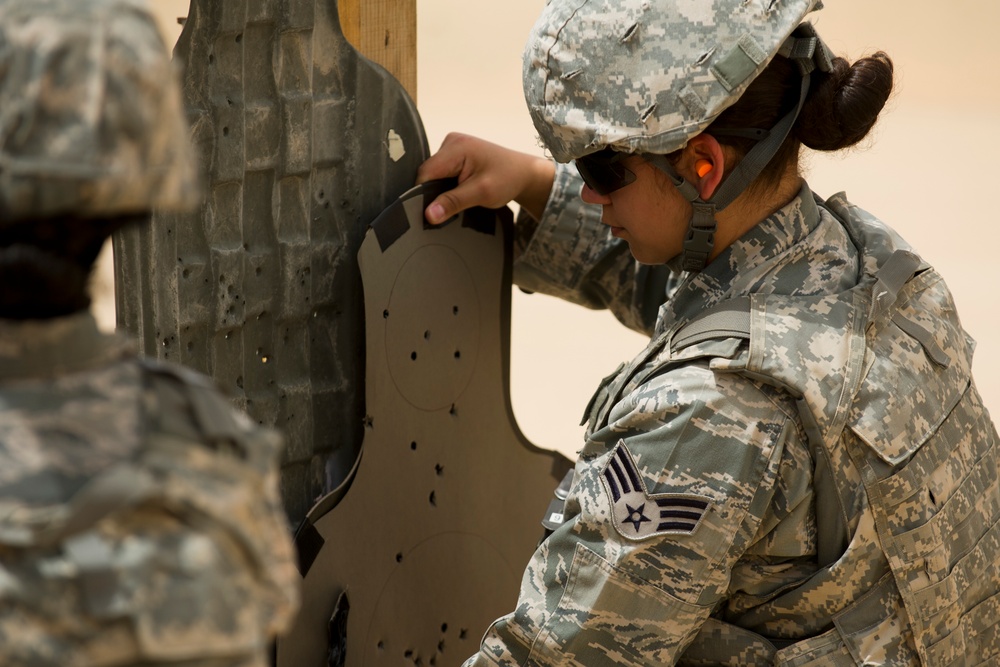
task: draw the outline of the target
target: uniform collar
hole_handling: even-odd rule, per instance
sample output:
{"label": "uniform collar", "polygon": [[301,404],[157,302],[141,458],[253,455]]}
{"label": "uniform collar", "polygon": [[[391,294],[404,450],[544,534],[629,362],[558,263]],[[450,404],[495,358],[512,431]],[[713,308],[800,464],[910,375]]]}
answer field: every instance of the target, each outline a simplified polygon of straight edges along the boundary
{"label": "uniform collar", "polygon": [[0,319],[0,382],[15,380],[44,379],[83,371],[101,366],[131,354],[131,346],[120,336],[101,332],[91,312],[83,312],[66,317],[40,320],[10,320]]}
{"label": "uniform collar", "polygon": [[820,212],[813,193],[804,181],[798,194],[786,205],[763,220],[729,246],[702,271],[688,275],[664,305],[660,313],[657,331],[681,319],[686,320],[723,299],[735,296],[734,285],[739,277],[751,273],[766,263],[778,257],[807,237],[820,224]]}

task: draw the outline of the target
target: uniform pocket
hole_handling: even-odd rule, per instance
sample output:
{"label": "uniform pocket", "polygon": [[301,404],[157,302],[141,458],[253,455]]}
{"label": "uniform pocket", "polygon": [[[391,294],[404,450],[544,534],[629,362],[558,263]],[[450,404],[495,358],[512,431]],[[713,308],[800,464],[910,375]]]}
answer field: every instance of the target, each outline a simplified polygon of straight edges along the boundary
{"label": "uniform pocket", "polygon": [[680,641],[697,630],[709,615],[709,608],[683,602],[645,580],[616,567],[578,542],[562,598],[533,644],[527,665],[549,664],[590,666],[606,664],[627,664],[636,666],[674,664],[681,654]]}

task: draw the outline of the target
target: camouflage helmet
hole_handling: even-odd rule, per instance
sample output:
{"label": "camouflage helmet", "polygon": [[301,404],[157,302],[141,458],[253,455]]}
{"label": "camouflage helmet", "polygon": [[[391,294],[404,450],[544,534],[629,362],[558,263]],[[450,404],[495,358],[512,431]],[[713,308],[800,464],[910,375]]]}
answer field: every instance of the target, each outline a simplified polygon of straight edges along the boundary
{"label": "camouflage helmet", "polygon": [[142,0],[0,0],[0,222],[71,214],[84,218],[107,217],[159,210],[187,210],[199,203],[196,173],[180,92],[170,55],[148,6]]}
{"label": "camouflage helmet", "polygon": [[667,154],[682,148],[743,94],[750,82],[762,71],[809,12],[822,6],[819,0],[550,0],[532,31],[525,50],[523,78],[526,102],[542,141],[557,161],[567,162],[605,148],[631,153]]}

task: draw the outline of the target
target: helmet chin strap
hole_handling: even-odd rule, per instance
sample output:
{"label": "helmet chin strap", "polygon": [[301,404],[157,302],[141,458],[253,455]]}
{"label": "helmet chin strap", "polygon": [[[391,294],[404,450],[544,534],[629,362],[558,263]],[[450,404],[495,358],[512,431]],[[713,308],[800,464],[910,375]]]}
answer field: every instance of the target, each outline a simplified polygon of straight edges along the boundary
{"label": "helmet chin strap", "polygon": [[706,201],[702,199],[696,187],[677,173],[665,155],[643,155],[645,159],[668,176],[684,198],[691,203],[693,210],[680,260],[681,269],[697,273],[706,266],[713,250],[715,233],[717,226],[716,213],[725,209],[748,187],[770,161],[788,136],[800,112],[809,91],[811,73],[818,65],[822,71],[829,71],[830,65],[829,53],[810,24],[804,24],[786,40],[779,53],[796,61],[802,74],[799,99],[795,107],[779,120],[766,137],[754,146],[724,180],[713,196]]}

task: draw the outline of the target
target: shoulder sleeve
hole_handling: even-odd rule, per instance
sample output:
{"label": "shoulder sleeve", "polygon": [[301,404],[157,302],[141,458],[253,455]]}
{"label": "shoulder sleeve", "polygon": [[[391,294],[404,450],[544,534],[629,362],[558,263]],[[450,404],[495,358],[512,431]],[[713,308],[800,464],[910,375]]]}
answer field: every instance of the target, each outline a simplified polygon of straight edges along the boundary
{"label": "shoulder sleeve", "polygon": [[705,365],[677,368],[645,382],[614,407],[612,425],[593,434],[580,456],[565,513],[569,518],[534,554],[525,573],[516,611],[492,624],[478,653],[468,665],[675,665],[711,613],[727,598],[734,565],[754,542],[761,528],[768,531],[785,440],[792,429],[791,420],[762,388],[737,375],[715,374]]}
{"label": "shoulder sleeve", "polygon": [[161,481],[166,502],[183,508],[194,524],[201,524],[238,545],[247,560],[247,572],[252,576],[262,614],[264,635],[272,637],[287,628],[297,605],[299,578],[296,570],[290,529],[280,500],[279,477],[279,459],[284,448],[284,441],[276,431],[256,425],[243,413],[234,408],[208,379],[197,374],[184,373],[154,381],[155,397],[150,401],[159,403],[145,463]]}
{"label": "shoulder sleeve", "polygon": [[137,452],[112,464],[60,507],[63,524],[75,527],[52,537],[0,548],[0,664],[63,665],[86,664],[210,664],[228,667],[265,666],[271,640],[289,623],[298,601],[298,584],[290,534],[278,498],[277,469],[280,441],[272,432],[252,426],[225,401],[202,403],[200,409],[221,412],[203,415],[227,433],[226,439],[200,432],[203,425],[193,414],[192,398],[204,399],[211,385],[187,383],[182,376],[167,375],[146,385],[147,432]]}
{"label": "shoulder sleeve", "polygon": [[626,243],[611,236],[608,227],[601,223],[601,207],[584,203],[580,197],[582,182],[574,166],[559,164],[557,168],[552,192],[541,220],[536,222],[523,213],[516,227],[519,251],[514,265],[514,281],[522,289],[558,297],[592,309],[609,309],[617,319],[630,328],[648,334],[652,332],[659,308],[676,277],[664,266],[642,266],[636,263]]}

